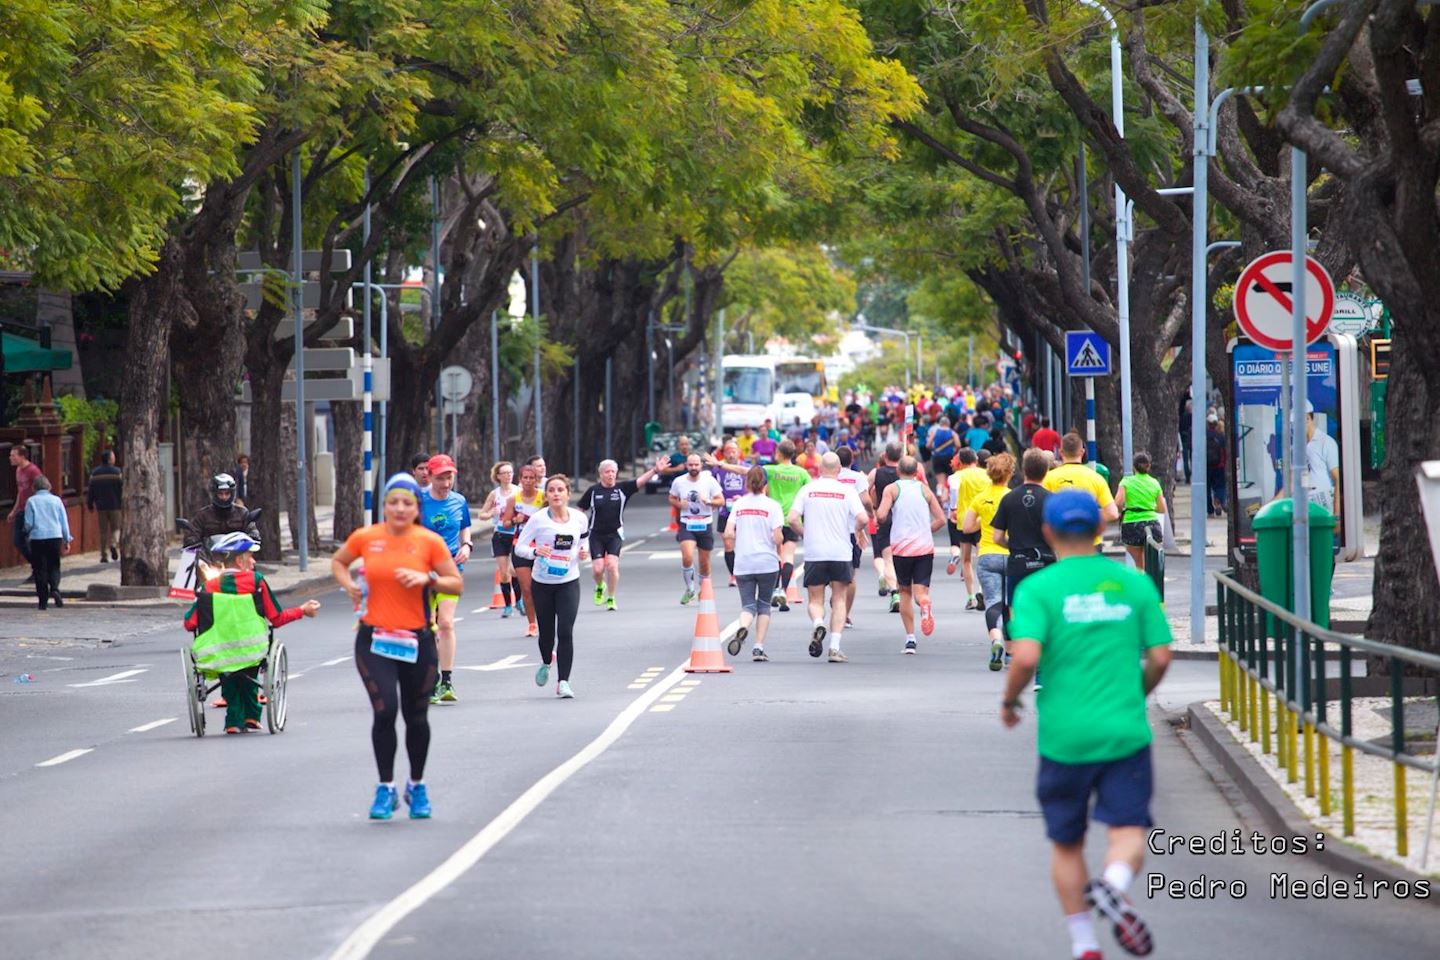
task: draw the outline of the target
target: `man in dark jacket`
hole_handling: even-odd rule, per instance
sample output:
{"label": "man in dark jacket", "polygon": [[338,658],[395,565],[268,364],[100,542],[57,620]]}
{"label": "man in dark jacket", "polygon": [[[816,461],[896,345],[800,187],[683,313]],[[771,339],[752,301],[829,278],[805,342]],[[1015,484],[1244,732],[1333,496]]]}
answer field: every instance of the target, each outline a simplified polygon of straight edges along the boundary
{"label": "man in dark jacket", "polygon": [[186,532],[185,547],[206,543],[210,537],[228,533],[242,532],[259,541],[259,532],[254,523],[246,519],[247,511],[243,505],[237,503],[235,480],[228,474],[221,473],[213,477],[210,485],[212,502],[188,520],[194,529]]}
{"label": "man in dark jacket", "polygon": [[102,563],[119,559],[118,543],[121,515],[122,471],[115,464],[114,451],[107,450],[101,454],[101,464],[90,473],[87,492],[87,506],[98,514],[100,545],[100,559]]}

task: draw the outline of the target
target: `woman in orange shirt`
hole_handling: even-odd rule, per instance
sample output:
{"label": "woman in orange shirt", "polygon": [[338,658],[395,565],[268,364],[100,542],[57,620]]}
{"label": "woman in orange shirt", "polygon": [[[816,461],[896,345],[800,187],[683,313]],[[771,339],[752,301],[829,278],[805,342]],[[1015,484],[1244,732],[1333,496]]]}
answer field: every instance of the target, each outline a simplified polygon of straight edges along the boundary
{"label": "woman in orange shirt", "polygon": [[[332,559],[332,574],[349,595],[360,617],[355,640],[356,666],[369,694],[374,713],[371,735],[380,781],[370,812],[371,819],[389,819],[399,803],[394,780],[394,760],[397,749],[396,716],[404,715],[410,774],[404,793],[411,819],[428,818],[432,812],[423,776],[430,738],[427,711],[437,678],[438,652],[429,617],[432,593],[461,594],[464,582],[442,538],[418,524],[420,488],[412,476],[402,472],[385,484],[383,522],[356,529]],[[353,575],[349,565],[358,559],[362,562]]]}

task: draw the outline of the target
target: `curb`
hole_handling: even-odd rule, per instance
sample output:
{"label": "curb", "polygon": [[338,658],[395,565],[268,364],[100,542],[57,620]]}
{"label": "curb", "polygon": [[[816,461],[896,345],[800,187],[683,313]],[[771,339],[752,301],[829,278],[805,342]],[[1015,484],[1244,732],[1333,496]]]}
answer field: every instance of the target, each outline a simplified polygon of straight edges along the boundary
{"label": "curb", "polygon": [[[1246,798],[1254,805],[1267,826],[1279,836],[1308,836],[1316,833],[1316,825],[1309,820],[1284,791],[1260,766],[1253,756],[1236,742],[1228,730],[1203,704],[1197,702],[1190,705],[1187,711],[1188,726]],[[1354,848],[1340,836],[1326,833],[1327,842],[1323,850],[1311,850],[1308,856],[1328,866],[1352,873],[1364,873],[1367,877],[1413,884],[1421,880],[1433,884],[1433,879]],[[1440,898],[1430,897],[1420,901],[1440,909]]]}

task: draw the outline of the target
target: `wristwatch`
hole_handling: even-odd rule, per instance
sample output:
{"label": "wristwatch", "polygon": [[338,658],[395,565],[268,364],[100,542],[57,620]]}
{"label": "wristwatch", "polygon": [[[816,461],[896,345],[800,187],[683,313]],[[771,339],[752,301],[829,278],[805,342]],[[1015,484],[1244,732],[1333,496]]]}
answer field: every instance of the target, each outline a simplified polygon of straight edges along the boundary
{"label": "wristwatch", "polygon": [[1010,700],[1002,701],[1002,707],[1009,709],[1020,709],[1023,705],[1022,700],[1016,699],[1014,700]]}
{"label": "wristwatch", "polygon": [[430,582],[434,583],[438,582],[439,575],[436,571],[432,570],[428,572],[428,577]]}

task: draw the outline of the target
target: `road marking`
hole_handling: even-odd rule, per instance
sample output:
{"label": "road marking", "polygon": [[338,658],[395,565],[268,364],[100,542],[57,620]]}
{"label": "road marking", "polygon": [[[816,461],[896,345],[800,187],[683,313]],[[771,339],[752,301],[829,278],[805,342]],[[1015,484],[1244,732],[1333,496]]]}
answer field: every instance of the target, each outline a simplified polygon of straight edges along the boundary
{"label": "road marking", "polygon": [[170,717],[147,723],[130,729],[130,733],[144,733],[175,721],[178,718]]}
{"label": "road marking", "polygon": [[326,661],[318,666],[327,667],[349,661],[353,659],[353,655],[339,657]]}
{"label": "road marking", "polygon": [[648,681],[646,682],[642,682],[632,683],[627,685],[627,689],[644,689],[648,685]]}
{"label": "road marking", "polygon": [[454,617],[453,620],[454,623],[459,623],[464,621],[465,617]]}
{"label": "road marking", "polygon": [[527,654],[514,654],[487,665],[460,666],[455,669],[478,671],[496,671],[525,666],[523,661],[527,659]]}
{"label": "road marking", "polygon": [[668,712],[673,710],[675,706],[674,704],[658,704],[651,707],[649,712]]}
{"label": "road marking", "polygon": [[694,679],[682,681],[678,686],[692,688],[699,685],[702,681]]}
{"label": "road marking", "polygon": [[121,672],[89,682],[71,684],[67,685],[74,688],[92,687],[135,681],[127,679],[146,672],[148,668],[141,668]]}
{"label": "road marking", "polygon": [[94,748],[81,748],[66,752],[50,759],[36,764],[35,767],[49,767],[56,766],[77,758],[93,751]]}
{"label": "road marking", "polygon": [[[352,932],[331,955],[331,960],[362,960],[396,925],[468,871],[540,806],[556,789],[613,745],[646,710],[653,709],[658,699],[685,676],[682,664],[651,688],[643,692],[615,717],[602,733],[574,755],[541,778],[434,870],[374,913]],[[738,627],[738,619],[726,627],[727,634]]]}
{"label": "road marking", "polygon": [[661,702],[666,703],[677,703],[682,701],[686,698],[684,693],[679,693],[677,694],[671,694],[661,698]]}
{"label": "road marking", "polygon": [[671,560],[681,558],[682,554],[680,550],[663,550],[649,553],[648,555],[650,560]]}

